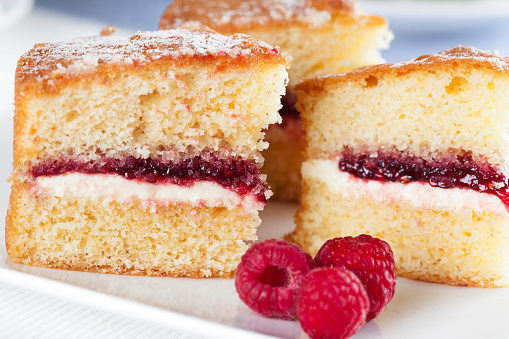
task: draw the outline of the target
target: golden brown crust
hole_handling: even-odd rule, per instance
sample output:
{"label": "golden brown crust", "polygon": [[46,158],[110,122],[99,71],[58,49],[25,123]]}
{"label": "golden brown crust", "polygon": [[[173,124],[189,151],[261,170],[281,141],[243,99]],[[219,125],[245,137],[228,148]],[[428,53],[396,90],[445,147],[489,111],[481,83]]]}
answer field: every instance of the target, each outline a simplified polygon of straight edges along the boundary
{"label": "golden brown crust", "polygon": [[293,0],[289,1],[271,0],[249,0],[245,1],[231,0],[210,1],[206,0],[196,0],[191,4],[185,0],[175,0],[166,10],[161,18],[160,29],[167,29],[179,27],[188,23],[197,21],[202,25],[208,26],[224,33],[232,33],[256,28],[261,26],[270,27],[279,27],[291,24],[313,25],[317,23],[312,17],[316,15],[329,18],[338,16],[345,17],[357,17],[359,13],[358,3],[354,0]]}
{"label": "golden brown crust", "polygon": [[436,54],[430,54],[421,56],[401,63],[383,64],[363,68],[347,73],[335,75],[327,75],[301,81],[296,85],[295,89],[302,94],[320,91],[331,86],[352,82],[366,81],[366,86],[370,86],[371,79],[374,81],[379,78],[396,77],[418,71],[428,71],[435,72],[455,70],[474,69],[484,69],[499,74],[507,75],[509,72],[509,66],[506,59],[489,52],[466,46],[456,46]]}
{"label": "golden brown crust", "polygon": [[259,64],[278,63],[290,67],[291,58],[287,53],[246,35],[238,34],[228,37],[222,35],[209,29],[193,28],[175,30],[138,33],[130,37],[101,36],[78,39],[69,42],[36,44],[33,49],[22,56],[18,62],[16,73],[16,87],[18,92],[24,90],[20,86],[39,87],[48,92],[57,92],[61,85],[80,81],[86,78],[97,78],[107,83],[117,70],[139,72],[150,66],[164,65],[169,63],[176,66],[186,66],[200,64],[215,68],[219,71],[237,67],[247,67],[253,63]]}
{"label": "golden brown crust", "polygon": [[396,272],[399,277],[421,281],[436,283],[441,284],[445,284],[453,286],[473,287],[488,288],[493,288],[508,287],[505,285],[499,283],[503,278],[503,274],[499,277],[495,278],[487,278],[480,283],[475,277],[464,277],[459,279],[455,278],[453,279],[447,276],[443,276],[439,274],[418,274],[415,272],[405,270],[396,268]]}

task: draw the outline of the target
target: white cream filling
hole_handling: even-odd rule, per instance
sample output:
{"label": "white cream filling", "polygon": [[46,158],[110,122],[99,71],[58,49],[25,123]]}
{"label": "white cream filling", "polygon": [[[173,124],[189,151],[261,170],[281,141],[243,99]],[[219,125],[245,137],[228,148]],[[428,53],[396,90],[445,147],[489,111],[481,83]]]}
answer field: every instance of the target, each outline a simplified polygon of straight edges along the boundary
{"label": "white cream filling", "polygon": [[42,176],[35,179],[36,188],[40,194],[44,192],[58,197],[75,198],[86,198],[96,201],[102,201],[106,203],[110,201],[118,201],[124,203],[130,203],[136,200],[142,200],[147,206],[152,207],[157,204],[181,203],[212,207],[222,206],[232,208],[241,206],[245,208],[261,210],[266,205],[253,194],[241,195],[214,182],[208,181],[197,181],[190,186],[186,186],[168,183],[160,184],[147,183],[140,180],[130,180],[114,174],[96,174],[66,173],[61,175],[51,176]]}
{"label": "white cream filling", "polygon": [[358,198],[369,196],[371,198],[381,202],[399,202],[403,201],[413,205],[417,209],[423,208],[453,211],[466,208],[478,212],[487,211],[499,215],[509,213],[505,204],[493,194],[481,193],[471,189],[453,188],[444,189],[431,186],[427,183],[417,182],[403,183],[395,182],[383,182],[375,180],[366,180],[360,179],[346,172],[339,170],[337,160],[312,159],[304,162],[302,166],[302,172],[303,180],[310,179],[318,180],[325,183],[333,192],[339,192],[344,196]]}

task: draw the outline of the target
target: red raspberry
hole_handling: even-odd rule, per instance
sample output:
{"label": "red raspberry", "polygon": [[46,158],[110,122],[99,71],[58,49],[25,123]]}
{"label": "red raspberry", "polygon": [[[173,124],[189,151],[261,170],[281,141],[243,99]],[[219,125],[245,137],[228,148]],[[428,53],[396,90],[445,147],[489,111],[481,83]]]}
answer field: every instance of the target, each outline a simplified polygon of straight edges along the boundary
{"label": "red raspberry", "polygon": [[297,316],[296,307],[296,299],[299,291],[302,278],[307,273],[315,266],[311,256],[298,246],[282,240],[271,239],[254,245],[246,252],[237,268],[235,286],[241,300],[254,311],[265,316],[286,319],[293,319]]}
{"label": "red raspberry", "polygon": [[367,321],[374,319],[386,306],[394,296],[396,281],[395,265],[392,251],[388,243],[383,240],[365,234],[355,237],[348,237],[331,239],[324,243],[314,258],[318,267],[342,267],[352,271],[357,275],[364,285],[368,293],[371,306],[367,317]]}
{"label": "red raspberry", "polygon": [[316,268],[306,275],[303,280],[297,306],[299,319],[302,329],[312,338],[347,338],[355,334],[365,322],[369,307],[369,301],[367,293],[361,281],[353,272],[339,267],[332,268]]}

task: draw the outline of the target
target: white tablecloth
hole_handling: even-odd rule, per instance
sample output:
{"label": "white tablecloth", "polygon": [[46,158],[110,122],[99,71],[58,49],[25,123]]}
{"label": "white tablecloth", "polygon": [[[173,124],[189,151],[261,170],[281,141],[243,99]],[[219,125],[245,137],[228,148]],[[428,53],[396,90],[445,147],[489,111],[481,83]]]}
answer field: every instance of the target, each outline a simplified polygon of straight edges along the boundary
{"label": "white tablecloth", "polygon": [[54,297],[11,285],[0,283],[0,338],[35,338],[39,339],[70,338],[162,338],[184,339],[197,338],[193,335],[176,331],[104,311],[60,298]]}

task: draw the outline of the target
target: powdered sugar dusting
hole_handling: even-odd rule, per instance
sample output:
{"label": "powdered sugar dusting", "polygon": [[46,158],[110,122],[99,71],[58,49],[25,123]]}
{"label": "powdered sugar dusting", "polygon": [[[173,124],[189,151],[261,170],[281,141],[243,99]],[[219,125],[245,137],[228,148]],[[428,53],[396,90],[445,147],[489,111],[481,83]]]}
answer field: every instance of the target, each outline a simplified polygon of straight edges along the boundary
{"label": "powdered sugar dusting", "polygon": [[300,8],[305,4],[305,0],[272,0],[270,6],[265,6],[257,0],[247,0],[249,1],[219,2],[210,1],[208,4],[218,9],[213,10],[210,6],[191,5],[187,3],[178,8],[178,4],[174,4],[175,14],[175,20],[172,26],[177,27],[188,25],[190,21],[187,20],[189,13],[192,13],[192,17],[197,21],[204,25],[209,25],[214,22],[224,25],[235,21],[237,25],[245,25],[254,20],[261,25],[265,24],[270,20],[287,20]]}
{"label": "powdered sugar dusting", "polygon": [[194,0],[191,5],[188,0],[177,0],[166,10],[161,22],[161,29],[173,28],[187,25],[198,22],[203,26],[209,26],[214,28],[223,27],[232,28],[236,27],[251,28],[255,26],[262,26],[274,23],[284,23],[290,21],[296,21],[314,27],[331,21],[332,15],[340,13],[351,16],[358,16],[360,12],[357,2],[352,0],[330,1],[302,0],[247,0],[243,1],[233,0],[212,1],[208,0]]}
{"label": "powdered sugar dusting", "polygon": [[149,32],[140,32],[130,37],[118,36],[100,36],[76,39],[68,42],[41,44],[37,45],[22,57],[18,66],[18,75],[23,78],[33,76],[41,80],[47,80],[51,77],[66,74],[81,74],[85,72],[92,72],[101,64],[143,65],[162,58],[169,59],[175,59],[200,56],[218,56],[230,58],[244,57],[253,54],[264,55],[278,55],[273,47],[245,35],[238,34],[228,37],[209,30],[189,28],[183,29]]}
{"label": "powdered sugar dusting", "polygon": [[499,56],[498,52],[493,52],[481,50],[470,46],[455,46],[439,53],[426,55],[399,63],[395,63],[390,66],[395,67],[399,67],[410,64],[426,64],[435,63],[438,61],[445,61],[454,59],[461,60],[474,60],[480,62],[485,62],[490,63],[501,70],[509,70],[508,64],[503,58]]}

